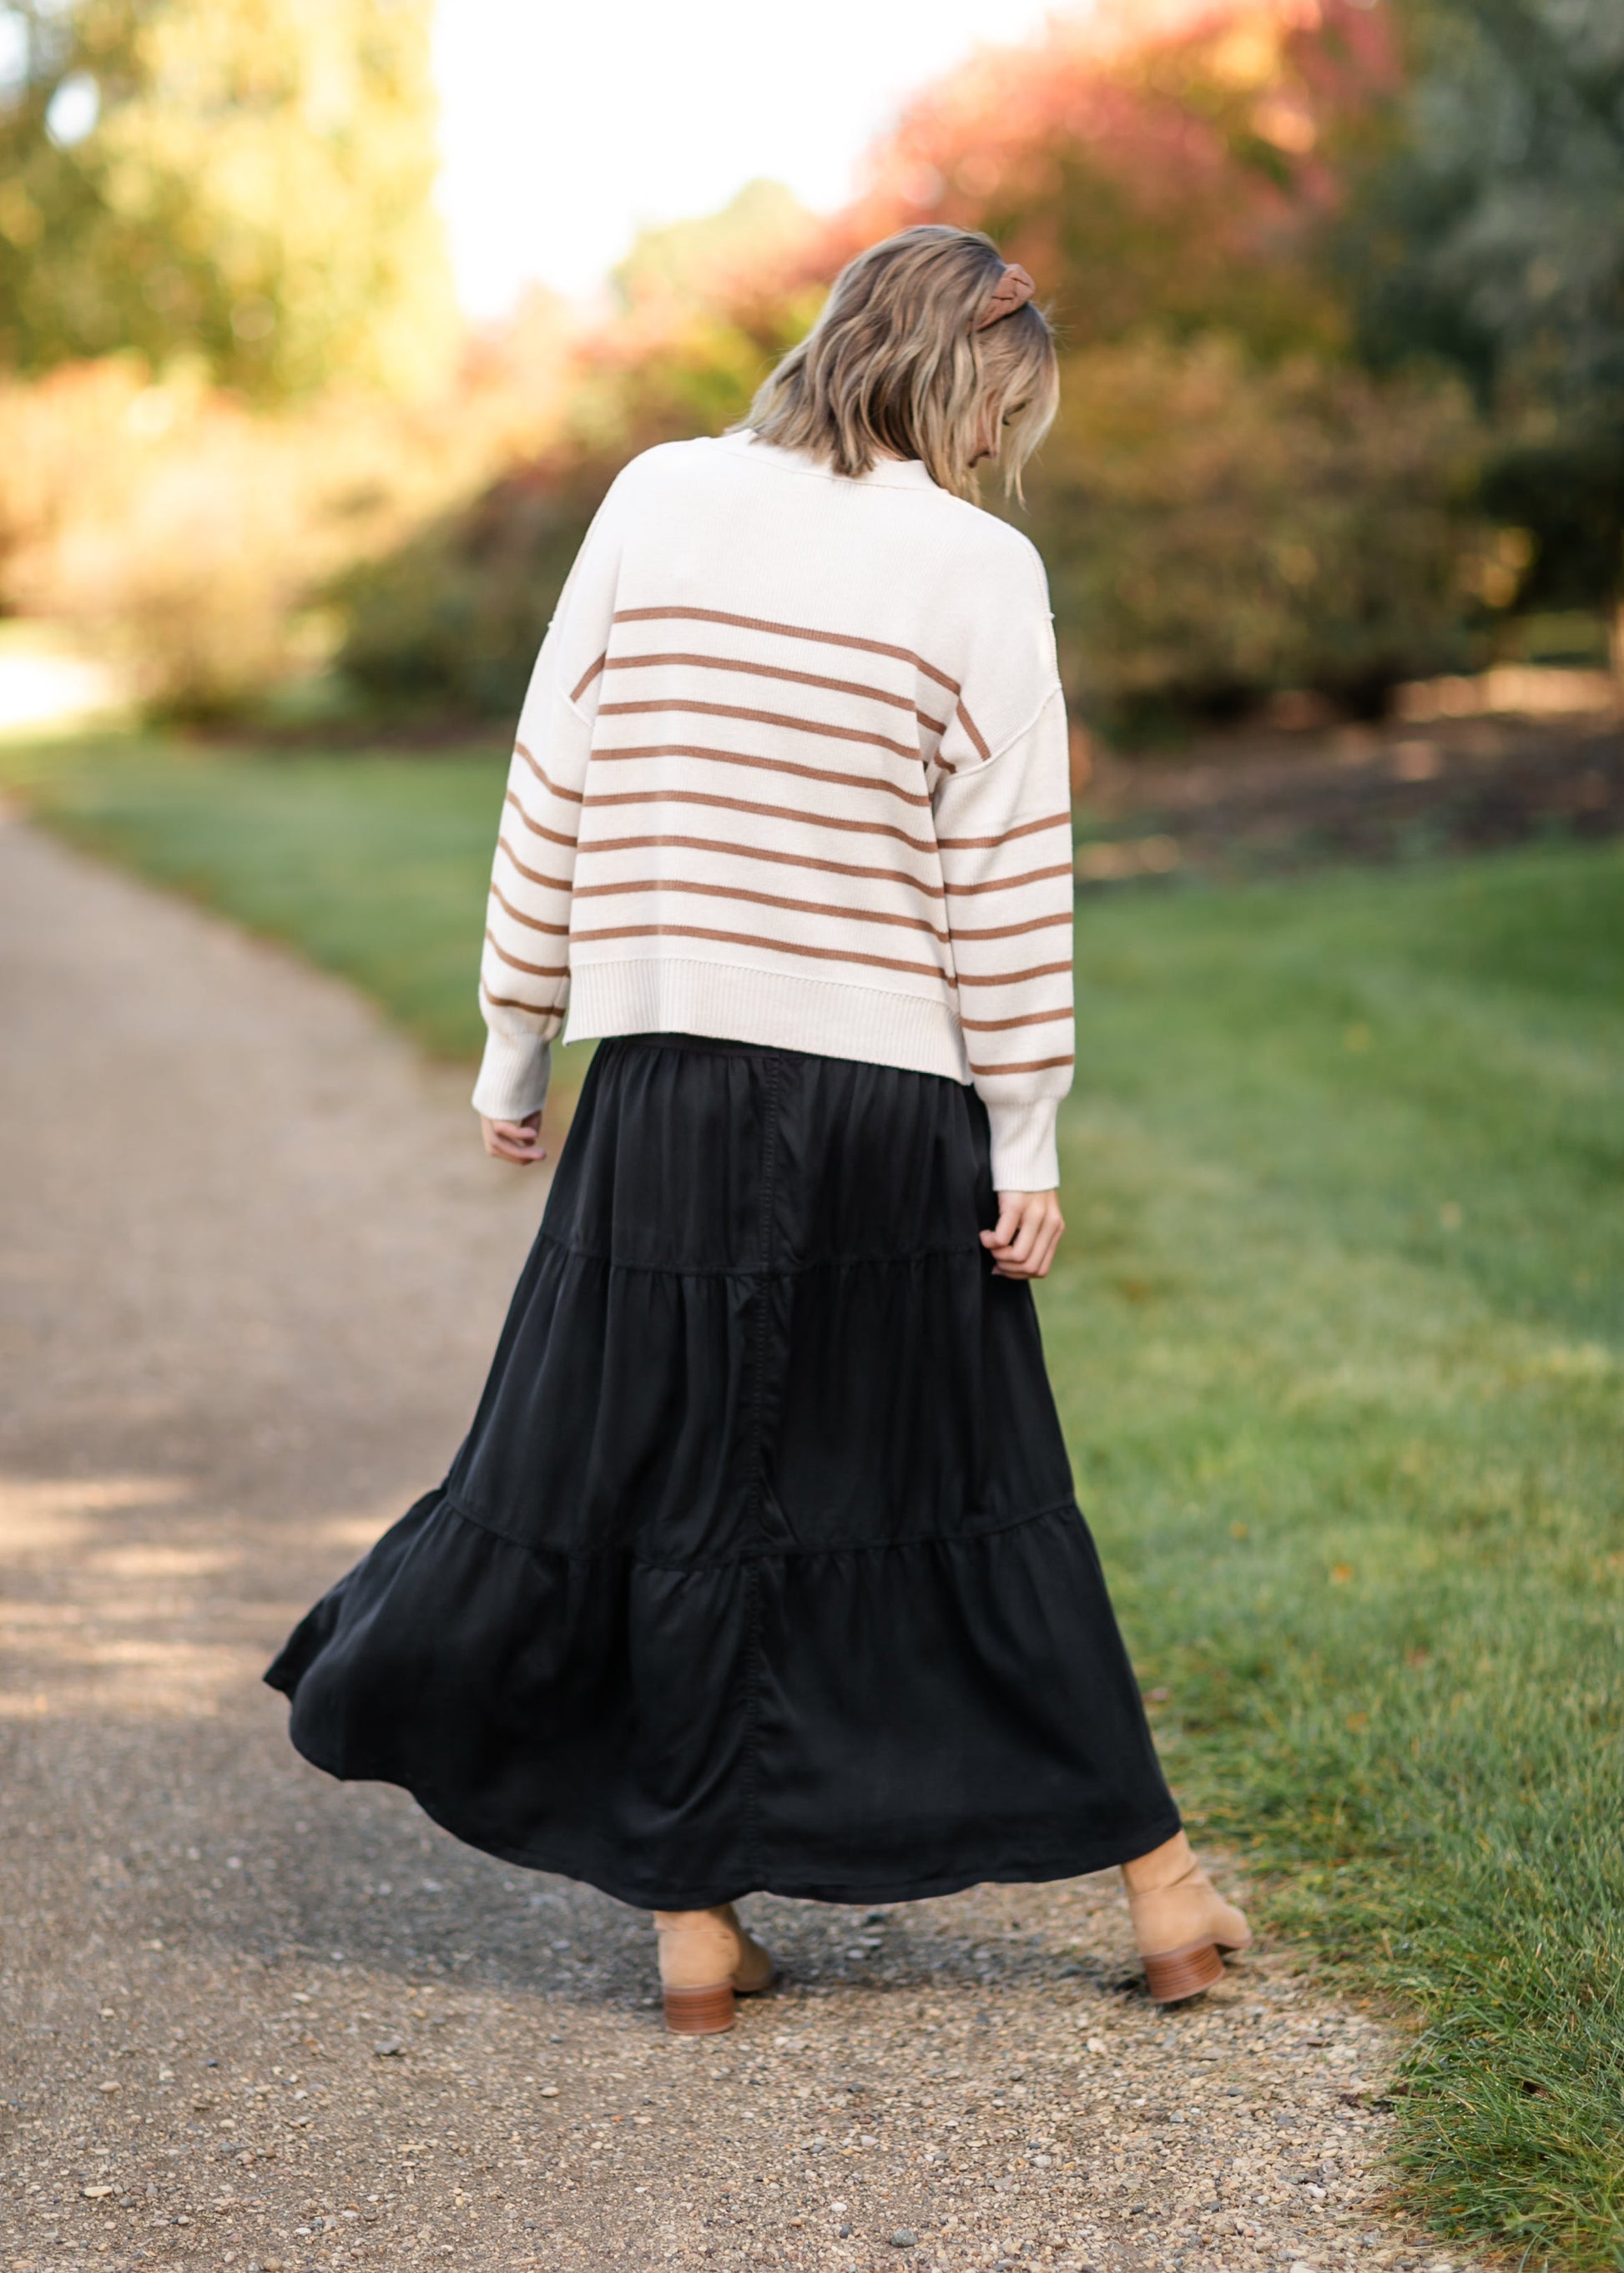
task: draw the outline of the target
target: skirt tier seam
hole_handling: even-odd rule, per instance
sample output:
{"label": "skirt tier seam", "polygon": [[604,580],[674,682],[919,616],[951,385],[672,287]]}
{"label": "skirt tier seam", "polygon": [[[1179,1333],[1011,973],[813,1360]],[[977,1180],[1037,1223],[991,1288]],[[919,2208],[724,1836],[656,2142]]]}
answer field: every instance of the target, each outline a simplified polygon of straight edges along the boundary
{"label": "skirt tier seam", "polygon": [[803,1276],[817,1272],[878,1267],[896,1268],[942,1257],[969,1256],[985,1259],[979,1240],[967,1240],[897,1251],[778,1262],[758,1264],[676,1264],[635,1261],[550,1233],[543,1224],[534,1243],[572,1259],[600,1264],[616,1271],[675,1279],[705,1278],[757,1280]]}
{"label": "skirt tier seam", "polygon": [[921,1533],[901,1538],[846,1541],[803,1545],[747,1548],[725,1556],[663,1559],[641,1554],[628,1547],[568,1547],[520,1539],[447,1489],[440,1495],[440,1506],[485,1534],[538,1559],[568,1563],[624,1562],[642,1570],[668,1573],[697,1572],[837,1555],[879,1555],[920,1547],[955,1546],[1000,1537],[1059,1515],[1073,1515],[1080,1526],[1085,1522],[1074,1495],[1025,1514],[965,1531]]}

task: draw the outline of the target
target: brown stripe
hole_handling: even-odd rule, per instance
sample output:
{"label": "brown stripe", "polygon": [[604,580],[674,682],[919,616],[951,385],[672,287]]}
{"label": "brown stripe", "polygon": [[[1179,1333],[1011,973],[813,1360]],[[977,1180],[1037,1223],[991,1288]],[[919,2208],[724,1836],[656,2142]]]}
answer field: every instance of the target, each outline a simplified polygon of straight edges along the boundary
{"label": "brown stripe", "polygon": [[959,1024],[967,1031],[1004,1031],[1071,1018],[1073,1013],[1072,1007],[1068,1005],[1061,1009],[1032,1012],[1003,1019],[976,1020],[961,1016]]}
{"label": "brown stripe", "polygon": [[1056,1068],[1072,1066],[1075,1056],[1068,1052],[1065,1055],[1004,1065],[983,1065],[970,1061],[971,1072],[981,1076],[1025,1074]]}
{"label": "brown stripe", "polygon": [[515,907],[492,881],[489,889],[491,895],[511,919],[523,925],[545,934],[568,936],[568,924],[548,923],[526,913]]}
{"label": "brown stripe", "polygon": [[1070,972],[1072,967],[1069,960],[1000,974],[974,975],[959,972],[959,983],[964,986],[1000,986],[1022,983],[1040,977]]}
{"label": "brown stripe", "polygon": [[984,761],[990,758],[990,749],[976,727],[961,698],[957,706],[956,714],[981,759]]}
{"label": "brown stripe", "polygon": [[930,799],[927,793],[910,791],[879,776],[853,775],[818,769],[787,761],[697,746],[664,744],[597,749],[591,754],[595,763],[670,756],[684,756],[785,774],[831,785],[883,791],[911,806],[929,808]]}
{"label": "brown stripe", "polygon": [[568,880],[552,877],[538,870],[530,867],[519,859],[512,846],[505,836],[499,835],[498,850],[505,853],[515,868],[529,881],[548,889],[568,893],[572,889]]}
{"label": "brown stripe", "polygon": [[1024,836],[1063,825],[1070,827],[1071,814],[1066,812],[1015,826],[997,835],[969,837],[938,837],[937,844],[940,850],[961,850],[995,848]]}
{"label": "brown stripe", "polygon": [[[617,838],[583,838],[581,852],[605,853],[666,847],[690,849],[823,873],[902,884],[935,901],[944,898],[944,889],[890,867],[822,859],[807,855],[679,834],[658,833]],[[1070,864],[1056,873],[1071,874]]]}
{"label": "brown stripe", "polygon": [[646,936],[674,936],[708,940],[790,956],[851,963],[938,979],[951,988],[954,983],[951,975],[936,964],[914,963],[850,949],[819,947],[703,927],[666,924],[651,924],[623,926],[575,934],[574,944]]}
{"label": "brown stripe", "polygon": [[956,942],[970,941],[988,941],[1016,936],[1063,924],[1069,925],[1074,920],[1074,911],[1069,906],[1064,911],[1002,926],[968,929],[955,926],[952,935]]}
{"label": "brown stripe", "polygon": [[576,701],[605,667],[607,657],[606,653],[599,656],[572,690],[569,698],[572,703]]}
{"label": "brown stripe", "polygon": [[684,652],[653,652],[610,658],[604,667],[612,671],[661,666],[681,666],[749,674],[868,699],[913,713],[920,724],[939,735],[946,731],[946,720],[937,720],[923,711],[909,697],[872,686],[748,660]]}
{"label": "brown stripe", "polygon": [[588,809],[629,806],[685,804],[789,821],[822,829],[886,836],[927,856],[936,850],[935,840],[915,837],[895,823],[813,814],[806,811],[700,791],[662,788],[619,793],[588,792]]}
{"label": "brown stripe", "polygon": [[923,933],[947,945],[950,934],[923,919],[891,911],[874,911],[793,898],[748,889],[669,878],[646,881],[623,881],[576,887],[575,899],[634,893],[680,892],[747,902],[839,920],[849,919],[890,925]]}
{"label": "brown stripe", "polygon": [[697,607],[685,606],[667,608],[655,607],[618,611],[613,621],[694,620],[713,622],[750,630],[881,655],[909,664],[958,698],[961,692],[960,683],[906,648],[853,635],[823,631]]}
{"label": "brown stripe", "polygon": [[845,741],[876,746],[906,759],[918,761],[921,755],[917,745],[909,745],[872,731],[747,707],[716,703],[693,698],[656,700],[599,704],[598,716],[680,713],[733,719],[817,735]]}
{"label": "brown stripe", "polygon": [[529,975],[553,978],[568,977],[568,966],[543,966],[527,963],[508,953],[496,940],[492,932],[487,927],[485,933],[485,938],[499,958],[510,966]]}
{"label": "brown stripe", "polygon": [[525,745],[521,742],[515,744],[515,754],[523,759],[538,778],[550,792],[560,799],[578,803],[583,802],[583,792],[567,788],[553,781]]}
{"label": "brown stripe", "polygon": [[954,899],[996,891],[1001,891],[1061,876],[1071,877],[1073,874],[1072,863],[1069,860],[1053,866],[1014,875],[1000,877],[973,884],[957,884],[949,888],[951,896]]}
{"label": "brown stripe", "polygon": [[505,793],[505,802],[512,806],[528,829],[533,833],[553,843],[573,848],[576,842],[576,837],[548,829],[532,818],[524,808],[515,792],[509,791]]}
{"label": "brown stripe", "polygon": [[557,1015],[558,1006],[553,1003],[538,1004],[527,1001],[520,998],[510,998],[497,996],[481,981],[481,991],[486,1001],[493,1007],[516,1009],[539,1016]]}

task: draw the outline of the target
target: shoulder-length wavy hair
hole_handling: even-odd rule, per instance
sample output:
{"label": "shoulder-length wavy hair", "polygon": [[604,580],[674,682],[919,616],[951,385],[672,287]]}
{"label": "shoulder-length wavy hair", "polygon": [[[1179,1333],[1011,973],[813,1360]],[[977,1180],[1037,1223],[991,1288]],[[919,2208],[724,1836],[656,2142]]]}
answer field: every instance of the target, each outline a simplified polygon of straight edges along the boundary
{"label": "shoulder-length wavy hair", "polygon": [[974,463],[989,447],[1004,470],[1006,491],[1019,497],[1022,469],[1052,422],[1059,399],[1055,341],[1048,320],[1032,301],[981,329],[976,328],[1006,264],[985,235],[929,223],[911,229],[863,251],[841,270],[816,326],[764,380],[741,427],[778,446],[804,453],[845,476],[862,476],[883,456],[918,459],[941,488],[973,500],[978,492]]}

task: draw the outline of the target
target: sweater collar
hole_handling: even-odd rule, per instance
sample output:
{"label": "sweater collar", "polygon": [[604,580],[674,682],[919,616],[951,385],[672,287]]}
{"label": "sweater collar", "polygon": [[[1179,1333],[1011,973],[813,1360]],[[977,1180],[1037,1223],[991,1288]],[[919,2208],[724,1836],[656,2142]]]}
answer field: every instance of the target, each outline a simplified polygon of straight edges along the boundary
{"label": "sweater collar", "polygon": [[878,460],[865,476],[842,476],[803,454],[774,445],[747,431],[721,436],[719,445],[792,474],[832,482],[852,481],[855,485],[933,491],[936,487],[921,460]]}

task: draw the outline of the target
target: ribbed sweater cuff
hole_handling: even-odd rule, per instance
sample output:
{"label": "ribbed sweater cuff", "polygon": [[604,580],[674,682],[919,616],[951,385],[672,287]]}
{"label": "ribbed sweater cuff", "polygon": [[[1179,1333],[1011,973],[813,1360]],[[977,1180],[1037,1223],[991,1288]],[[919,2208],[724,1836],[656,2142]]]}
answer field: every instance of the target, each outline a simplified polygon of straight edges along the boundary
{"label": "ribbed sweater cuff", "polygon": [[550,1079],[551,1044],[531,1034],[508,1036],[490,1031],[471,1101],[475,1111],[490,1120],[519,1121],[544,1107]]}
{"label": "ribbed sweater cuff", "polygon": [[990,1127],[992,1181],[996,1191],[1051,1191],[1059,1186],[1059,1168],[1056,1132],[1058,1100],[1053,1097],[1027,1101],[1011,1102],[986,1100]]}

